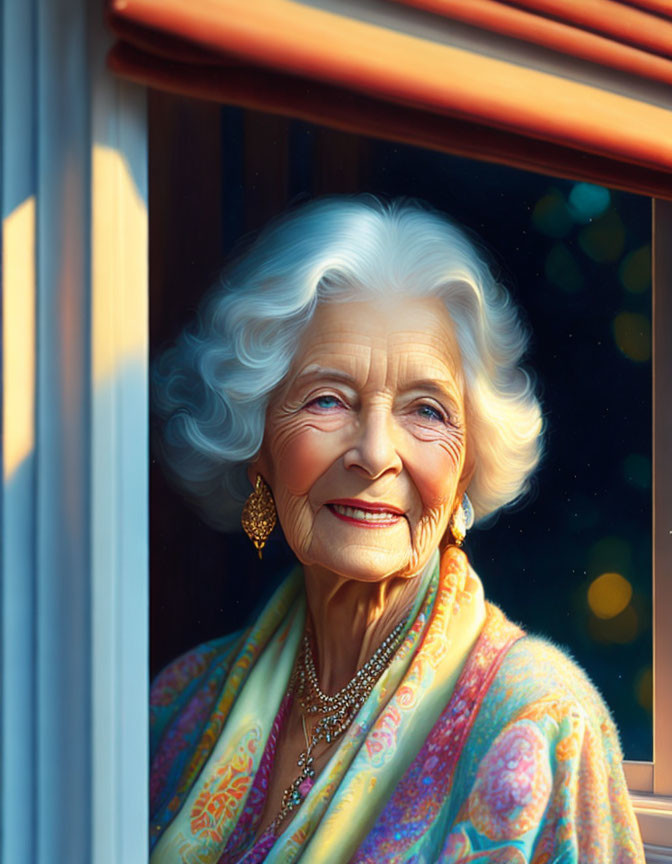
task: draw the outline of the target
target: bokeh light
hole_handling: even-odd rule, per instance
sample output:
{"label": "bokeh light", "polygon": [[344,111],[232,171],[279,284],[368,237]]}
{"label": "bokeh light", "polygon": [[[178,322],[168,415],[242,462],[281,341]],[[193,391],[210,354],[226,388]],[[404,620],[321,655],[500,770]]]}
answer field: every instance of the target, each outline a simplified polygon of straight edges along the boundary
{"label": "bokeh light", "polygon": [[572,229],[574,224],[568,207],[564,197],[558,190],[552,189],[538,200],[532,214],[532,222],[535,228],[545,235],[558,239],[565,237]]}
{"label": "bokeh light", "polygon": [[548,281],[568,293],[577,293],[583,286],[583,277],[576,258],[564,243],[556,243],[551,249],[546,258],[545,265],[545,274]]}
{"label": "bokeh light", "polygon": [[621,613],[611,619],[601,619],[594,615],[589,616],[588,628],[590,636],[595,642],[606,644],[627,644],[633,642],[638,637],[640,626],[639,617],[632,605],[628,605]]}
{"label": "bokeh light", "polygon": [[585,183],[576,183],[569,194],[569,209],[576,222],[587,223],[603,214],[611,202],[611,196],[609,190],[603,187]]}
{"label": "bokeh light", "polygon": [[628,483],[640,489],[646,490],[651,488],[652,467],[650,458],[642,454],[635,453],[631,453],[623,460],[622,467],[623,475]]}
{"label": "bokeh light", "polygon": [[601,217],[583,228],[579,234],[579,244],[587,256],[596,262],[601,263],[617,261],[623,253],[626,232],[621,218],[615,209],[611,208]]}
{"label": "bokeh light", "polygon": [[652,275],[651,250],[651,245],[647,244],[627,254],[619,266],[619,276],[621,283],[626,290],[632,293],[639,294],[648,290],[651,284]]}
{"label": "bokeh light", "polygon": [[605,572],[591,582],[587,593],[588,604],[593,614],[602,619],[613,619],[626,609],[632,597],[632,585],[618,572]]}
{"label": "bokeh light", "polygon": [[642,707],[649,712],[652,712],[653,702],[653,682],[652,667],[648,664],[640,669],[635,678],[634,689],[637,700]]}
{"label": "bokeh light", "polygon": [[628,359],[638,362],[647,362],[651,357],[651,325],[649,320],[646,316],[636,313],[622,312],[615,317],[612,324],[614,337],[617,347]]}

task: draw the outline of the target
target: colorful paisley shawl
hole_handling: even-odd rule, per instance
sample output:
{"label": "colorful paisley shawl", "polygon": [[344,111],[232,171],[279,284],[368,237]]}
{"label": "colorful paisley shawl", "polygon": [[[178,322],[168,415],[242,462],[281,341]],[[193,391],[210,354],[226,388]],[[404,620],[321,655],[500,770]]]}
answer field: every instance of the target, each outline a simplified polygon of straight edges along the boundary
{"label": "colorful paisley shawl", "polygon": [[527,637],[494,606],[484,603],[481,586],[462,552],[452,547],[424,573],[403,644],[301,806],[278,839],[266,833],[254,843],[263,812],[277,742],[288,707],[286,690],[303,629],[305,610],[301,571],[296,571],[283,583],[254,626],[244,633],[203,645],[167,667],[152,688],[152,863],[251,864],[298,861],[409,864],[468,862],[520,864],[643,863],[642,845],[624,781],[617,735],[605,705],[581,670],[559,650],[543,640]]}

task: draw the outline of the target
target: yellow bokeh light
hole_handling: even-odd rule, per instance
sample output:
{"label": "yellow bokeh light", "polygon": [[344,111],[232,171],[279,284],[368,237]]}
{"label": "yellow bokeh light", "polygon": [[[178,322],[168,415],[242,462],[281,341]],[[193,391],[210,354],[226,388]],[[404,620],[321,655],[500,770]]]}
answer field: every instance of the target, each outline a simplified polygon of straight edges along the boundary
{"label": "yellow bokeh light", "polygon": [[640,314],[623,312],[616,316],[613,322],[613,331],[616,344],[622,353],[630,359],[637,362],[647,362],[651,356],[651,328],[650,321],[645,316]]}
{"label": "yellow bokeh light", "polygon": [[594,615],[601,619],[611,619],[620,614],[628,605],[632,596],[632,588],[629,582],[621,574],[614,572],[607,572],[594,579],[588,590],[588,604]]}

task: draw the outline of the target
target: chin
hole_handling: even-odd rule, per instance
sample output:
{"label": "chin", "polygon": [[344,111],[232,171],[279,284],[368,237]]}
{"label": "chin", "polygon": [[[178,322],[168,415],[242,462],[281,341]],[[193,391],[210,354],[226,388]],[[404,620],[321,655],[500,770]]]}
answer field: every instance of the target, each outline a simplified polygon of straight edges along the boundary
{"label": "chin", "polygon": [[344,547],[329,555],[318,555],[313,557],[310,563],[323,569],[334,573],[343,578],[361,582],[372,583],[380,582],[395,576],[409,576],[410,555],[407,551],[403,555],[391,553],[387,550]]}

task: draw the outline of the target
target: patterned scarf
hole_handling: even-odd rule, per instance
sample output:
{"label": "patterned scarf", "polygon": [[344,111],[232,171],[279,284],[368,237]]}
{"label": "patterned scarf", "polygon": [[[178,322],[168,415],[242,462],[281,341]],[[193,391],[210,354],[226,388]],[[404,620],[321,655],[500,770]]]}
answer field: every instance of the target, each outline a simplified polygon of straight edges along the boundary
{"label": "patterned scarf", "polygon": [[[461,551],[450,546],[439,563],[438,552],[424,572],[401,646],[340,742],[306,798],[265,856],[267,864],[304,860],[312,863],[355,861],[406,860],[403,850],[414,845],[413,829],[425,834],[447,801],[455,765],[473,720],[472,708],[489,677],[478,657],[492,661],[493,646],[469,656],[487,617],[481,584]],[[306,623],[302,572],[297,568],[280,587],[252,628],[239,639],[223,639],[200,648],[170,666],[153,687],[155,747],[152,770],[152,837],[155,842],[150,864],[217,864],[232,841],[238,841],[263,784],[255,783],[265,749],[273,750],[279,716]],[[500,625],[488,628],[495,641],[506,647],[521,633],[489,606],[488,619]],[[417,818],[407,818],[415,807]]]}

